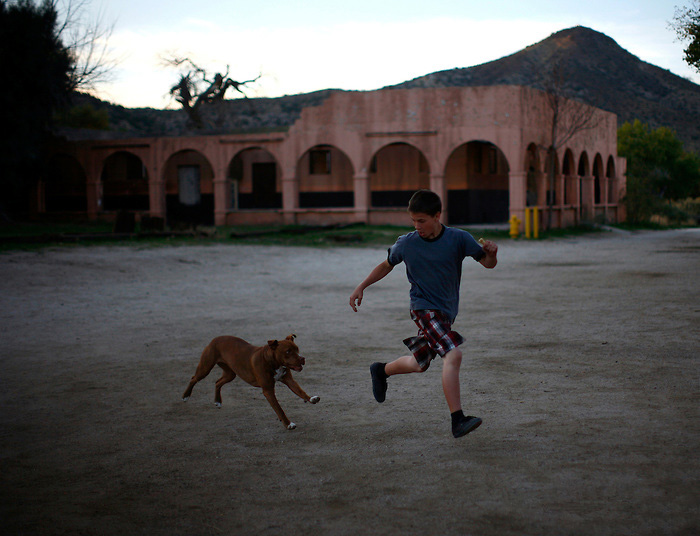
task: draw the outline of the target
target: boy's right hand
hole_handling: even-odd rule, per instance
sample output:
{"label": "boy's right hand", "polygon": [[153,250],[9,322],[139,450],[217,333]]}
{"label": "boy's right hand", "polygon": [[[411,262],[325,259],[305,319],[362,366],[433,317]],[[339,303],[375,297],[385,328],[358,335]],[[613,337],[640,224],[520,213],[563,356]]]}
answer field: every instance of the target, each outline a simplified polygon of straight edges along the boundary
{"label": "boy's right hand", "polygon": [[361,306],[363,295],[363,291],[358,288],[354,291],[350,297],[349,303],[353,311],[357,312],[357,307]]}
{"label": "boy's right hand", "polygon": [[383,278],[393,270],[393,266],[386,260],[385,260],[374,268],[363,282],[358,285],[351,295],[349,302],[352,309],[356,312],[358,307],[361,305],[363,296],[363,290],[375,283]]}

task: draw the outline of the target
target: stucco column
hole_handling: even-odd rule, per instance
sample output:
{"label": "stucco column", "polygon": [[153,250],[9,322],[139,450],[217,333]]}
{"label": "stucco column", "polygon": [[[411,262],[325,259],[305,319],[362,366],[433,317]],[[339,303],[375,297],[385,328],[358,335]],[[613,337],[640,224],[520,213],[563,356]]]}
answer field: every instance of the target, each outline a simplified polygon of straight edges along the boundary
{"label": "stucco column", "polygon": [[536,176],[537,184],[537,206],[544,208],[548,206],[547,199],[547,192],[549,188],[549,179],[548,172],[537,172]]}
{"label": "stucco column", "polygon": [[565,186],[562,199],[562,204],[567,205],[574,205],[576,198],[576,190],[578,186],[577,177],[570,175],[566,175],[564,178],[564,186]]}
{"label": "stucco column", "polygon": [[[149,154],[149,162],[147,166],[149,195],[149,216],[161,218],[165,219],[166,215],[166,192],[165,181],[161,174],[162,169],[161,163],[158,159],[161,153],[159,145],[154,144],[151,148]],[[164,161],[162,164],[164,166]]]}
{"label": "stucco column", "polygon": [[614,205],[618,204],[619,200],[618,194],[619,190],[619,179],[612,177],[608,179],[609,181],[609,188],[608,203]]}
{"label": "stucco column", "polygon": [[217,170],[217,175],[213,178],[214,201],[214,221],[217,226],[226,224],[226,217],[230,203],[230,191],[229,182],[226,178],[224,172],[221,170]]}
{"label": "stucco column", "polygon": [[610,178],[604,176],[601,179],[601,202],[603,205],[604,218],[606,223],[609,222],[609,196]]}
{"label": "stucco column", "polygon": [[555,176],[555,193],[556,191],[555,200],[555,205],[564,205],[565,203],[564,193],[565,189],[565,176],[561,174]]}
{"label": "stucco column", "polygon": [[365,175],[355,175],[353,178],[354,200],[354,208],[356,217],[359,222],[369,223],[369,211],[371,204],[371,197],[369,176]]}
{"label": "stucco column", "polygon": [[299,207],[299,179],[295,176],[283,176],[281,180],[282,188],[283,221],[287,225],[291,225],[296,223],[296,211]]}
{"label": "stucco column", "polygon": [[572,199],[572,203],[575,207],[575,215],[576,219],[575,224],[579,225],[581,221],[581,188],[582,190],[581,176],[577,175],[571,175]]}
{"label": "stucco column", "polygon": [[149,177],[149,213],[151,217],[156,217],[165,218],[165,181],[155,177],[155,173]]}
{"label": "stucco column", "polygon": [[446,224],[449,220],[449,216],[447,208],[447,192],[446,183],[444,175],[431,174],[430,179],[430,190],[438,194],[442,202],[442,222]]}
{"label": "stucco column", "polygon": [[556,174],[554,178],[554,188],[553,197],[554,203],[552,208],[553,212],[552,217],[552,226],[556,228],[562,228],[564,221],[564,213],[563,209],[564,201],[564,184],[565,180],[563,174]]}
{"label": "stucco column", "polygon": [[522,228],[525,214],[527,187],[527,172],[511,172],[509,174],[509,212],[511,216],[514,215],[520,219]]}

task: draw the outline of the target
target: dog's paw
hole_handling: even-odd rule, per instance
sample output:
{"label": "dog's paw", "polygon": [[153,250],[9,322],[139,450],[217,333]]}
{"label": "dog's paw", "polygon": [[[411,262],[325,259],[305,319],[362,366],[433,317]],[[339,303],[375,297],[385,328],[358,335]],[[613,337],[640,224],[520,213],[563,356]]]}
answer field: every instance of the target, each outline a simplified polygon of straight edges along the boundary
{"label": "dog's paw", "polygon": [[182,398],[183,402],[184,402],[188,401],[189,397],[184,397]]}
{"label": "dog's paw", "polygon": [[296,428],[296,424],[292,422],[290,422],[290,423],[287,427],[288,430],[294,430]]}
{"label": "dog's paw", "polygon": [[319,402],[320,401],[320,397],[318,396],[314,396],[309,399],[309,401],[310,403],[315,404]]}
{"label": "dog's paw", "polygon": [[220,402],[215,402],[215,406],[218,408],[221,408],[222,407],[222,403]]}

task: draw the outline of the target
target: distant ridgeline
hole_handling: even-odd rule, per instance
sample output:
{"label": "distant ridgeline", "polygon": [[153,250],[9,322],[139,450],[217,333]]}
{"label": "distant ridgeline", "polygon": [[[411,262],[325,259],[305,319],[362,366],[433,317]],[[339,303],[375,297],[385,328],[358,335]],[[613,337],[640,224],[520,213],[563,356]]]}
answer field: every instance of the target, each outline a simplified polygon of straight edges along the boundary
{"label": "distant ridgeline", "polygon": [[[458,86],[523,85],[542,89],[542,73],[548,71],[556,62],[563,77],[563,88],[572,97],[618,115],[618,125],[638,119],[654,128],[665,126],[673,129],[689,151],[700,153],[700,86],[668,71],[645,62],[628,52],[606,35],[584,27],[575,27],[557,33],[510,56],[476,66],[436,72],[384,89],[453,87]],[[321,105],[334,90],[327,89],[310,93],[273,98],[230,99],[205,110],[206,128],[197,132],[206,134],[285,130],[295,122],[304,107]],[[172,136],[197,134],[187,128],[187,118],[183,110],[129,109],[113,105],[85,96],[79,96],[81,102],[89,102],[97,108],[107,107],[111,126],[109,131],[71,132],[70,138],[103,138],[165,135]]]}

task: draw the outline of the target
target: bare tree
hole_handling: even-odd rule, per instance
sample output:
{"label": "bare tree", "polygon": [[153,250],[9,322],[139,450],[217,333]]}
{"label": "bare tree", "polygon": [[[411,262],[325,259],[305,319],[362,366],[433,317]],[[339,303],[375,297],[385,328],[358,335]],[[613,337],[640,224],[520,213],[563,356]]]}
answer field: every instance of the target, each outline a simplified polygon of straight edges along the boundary
{"label": "bare tree", "polygon": [[70,74],[72,90],[92,91],[100,84],[109,81],[114,68],[118,65],[119,60],[110,55],[109,41],[114,29],[114,24],[108,25],[104,24],[104,15],[101,9],[93,19],[89,19],[87,14],[92,0],[50,0],[51,4],[59,15],[60,19],[57,24],[57,33],[73,60],[73,68]]}
{"label": "bare tree", "polygon": [[598,109],[567,96],[561,61],[554,60],[551,65],[551,69],[543,74],[540,82],[544,90],[547,107],[549,114],[548,122],[550,127],[548,145],[543,144],[538,147],[545,152],[548,164],[548,183],[550,193],[547,200],[548,209],[547,228],[552,228],[552,215],[555,202],[555,187],[557,152],[563,147],[577,134],[585,130],[596,129],[603,117],[598,114]]}
{"label": "bare tree", "polygon": [[228,64],[224,74],[216,73],[211,78],[206,70],[200,67],[189,58],[173,56],[163,60],[164,64],[181,70],[180,79],[170,90],[170,94],[183,108],[187,114],[191,125],[197,128],[202,128],[204,124],[201,112],[202,105],[223,101],[226,93],[230,87],[247,98],[246,94],[242,89],[247,85],[255,82],[259,79],[260,75],[253,79],[240,82],[229,77],[229,68]]}

